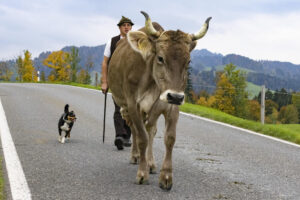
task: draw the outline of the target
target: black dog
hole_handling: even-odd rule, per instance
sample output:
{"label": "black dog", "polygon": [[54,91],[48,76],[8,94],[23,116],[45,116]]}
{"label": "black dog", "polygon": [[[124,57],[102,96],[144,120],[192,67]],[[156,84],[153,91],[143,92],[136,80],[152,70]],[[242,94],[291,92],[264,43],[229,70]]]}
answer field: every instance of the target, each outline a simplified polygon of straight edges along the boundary
{"label": "black dog", "polygon": [[[70,133],[74,123],[76,120],[77,119],[75,115],[74,111],[70,111],[69,113],[69,106],[70,105],[66,104],[64,109],[64,113],[60,118],[58,124],[59,138],[59,142],[64,143],[65,143],[65,138],[70,138]],[[63,132],[66,134],[61,134]]]}

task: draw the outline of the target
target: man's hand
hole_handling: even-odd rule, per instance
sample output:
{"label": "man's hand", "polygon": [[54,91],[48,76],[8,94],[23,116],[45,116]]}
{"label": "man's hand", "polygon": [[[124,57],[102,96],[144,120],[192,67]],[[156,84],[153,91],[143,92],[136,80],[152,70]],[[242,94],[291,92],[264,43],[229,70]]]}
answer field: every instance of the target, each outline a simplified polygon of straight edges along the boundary
{"label": "man's hand", "polygon": [[108,85],[105,81],[105,83],[102,83],[101,86],[102,93],[104,94],[108,92]]}

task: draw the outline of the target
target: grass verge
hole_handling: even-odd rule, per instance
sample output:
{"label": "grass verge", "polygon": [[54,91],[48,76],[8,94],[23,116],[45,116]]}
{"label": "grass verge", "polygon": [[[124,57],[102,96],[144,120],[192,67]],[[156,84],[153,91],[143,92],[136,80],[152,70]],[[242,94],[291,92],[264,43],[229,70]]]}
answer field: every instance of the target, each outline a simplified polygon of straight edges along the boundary
{"label": "grass verge", "polygon": [[263,125],[259,122],[248,120],[243,119],[227,114],[215,109],[193,104],[186,103],[179,107],[181,111],[204,117],[211,119],[229,124],[250,130],[285,140],[298,144],[300,144],[300,124],[286,124],[288,125],[282,124],[279,125],[275,124],[267,124]]}

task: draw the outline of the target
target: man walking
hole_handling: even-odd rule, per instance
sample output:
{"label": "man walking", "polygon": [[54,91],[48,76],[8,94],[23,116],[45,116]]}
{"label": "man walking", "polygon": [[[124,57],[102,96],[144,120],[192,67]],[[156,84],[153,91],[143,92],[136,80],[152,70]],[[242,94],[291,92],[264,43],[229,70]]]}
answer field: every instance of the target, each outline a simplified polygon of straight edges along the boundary
{"label": "man walking", "polygon": [[[130,19],[123,16],[117,25],[118,25],[120,31],[120,35],[118,35],[112,38],[106,44],[106,46],[104,52],[104,56],[102,64],[102,77],[101,81],[102,81],[101,87],[102,91],[104,94],[108,92],[108,88],[109,88],[107,81],[108,68],[110,59],[113,53],[116,48],[116,45],[119,40],[126,37],[126,34],[131,30],[133,25],[134,25]],[[116,133],[116,137],[114,143],[118,150],[123,150],[123,146],[127,147],[131,146],[131,142],[130,139],[131,135],[131,131],[129,127],[127,126],[126,121],[122,119],[120,111],[120,107],[114,102],[115,107],[114,118],[114,124]]]}

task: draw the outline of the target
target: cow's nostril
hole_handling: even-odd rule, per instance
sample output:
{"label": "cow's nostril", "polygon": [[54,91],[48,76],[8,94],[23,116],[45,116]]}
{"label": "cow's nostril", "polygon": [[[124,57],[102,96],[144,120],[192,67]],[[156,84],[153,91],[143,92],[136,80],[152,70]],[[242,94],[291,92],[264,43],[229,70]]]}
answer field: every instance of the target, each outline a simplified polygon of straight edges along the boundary
{"label": "cow's nostril", "polygon": [[184,95],[183,94],[173,93],[168,93],[167,95],[167,99],[169,103],[174,104],[180,105],[184,99]]}

